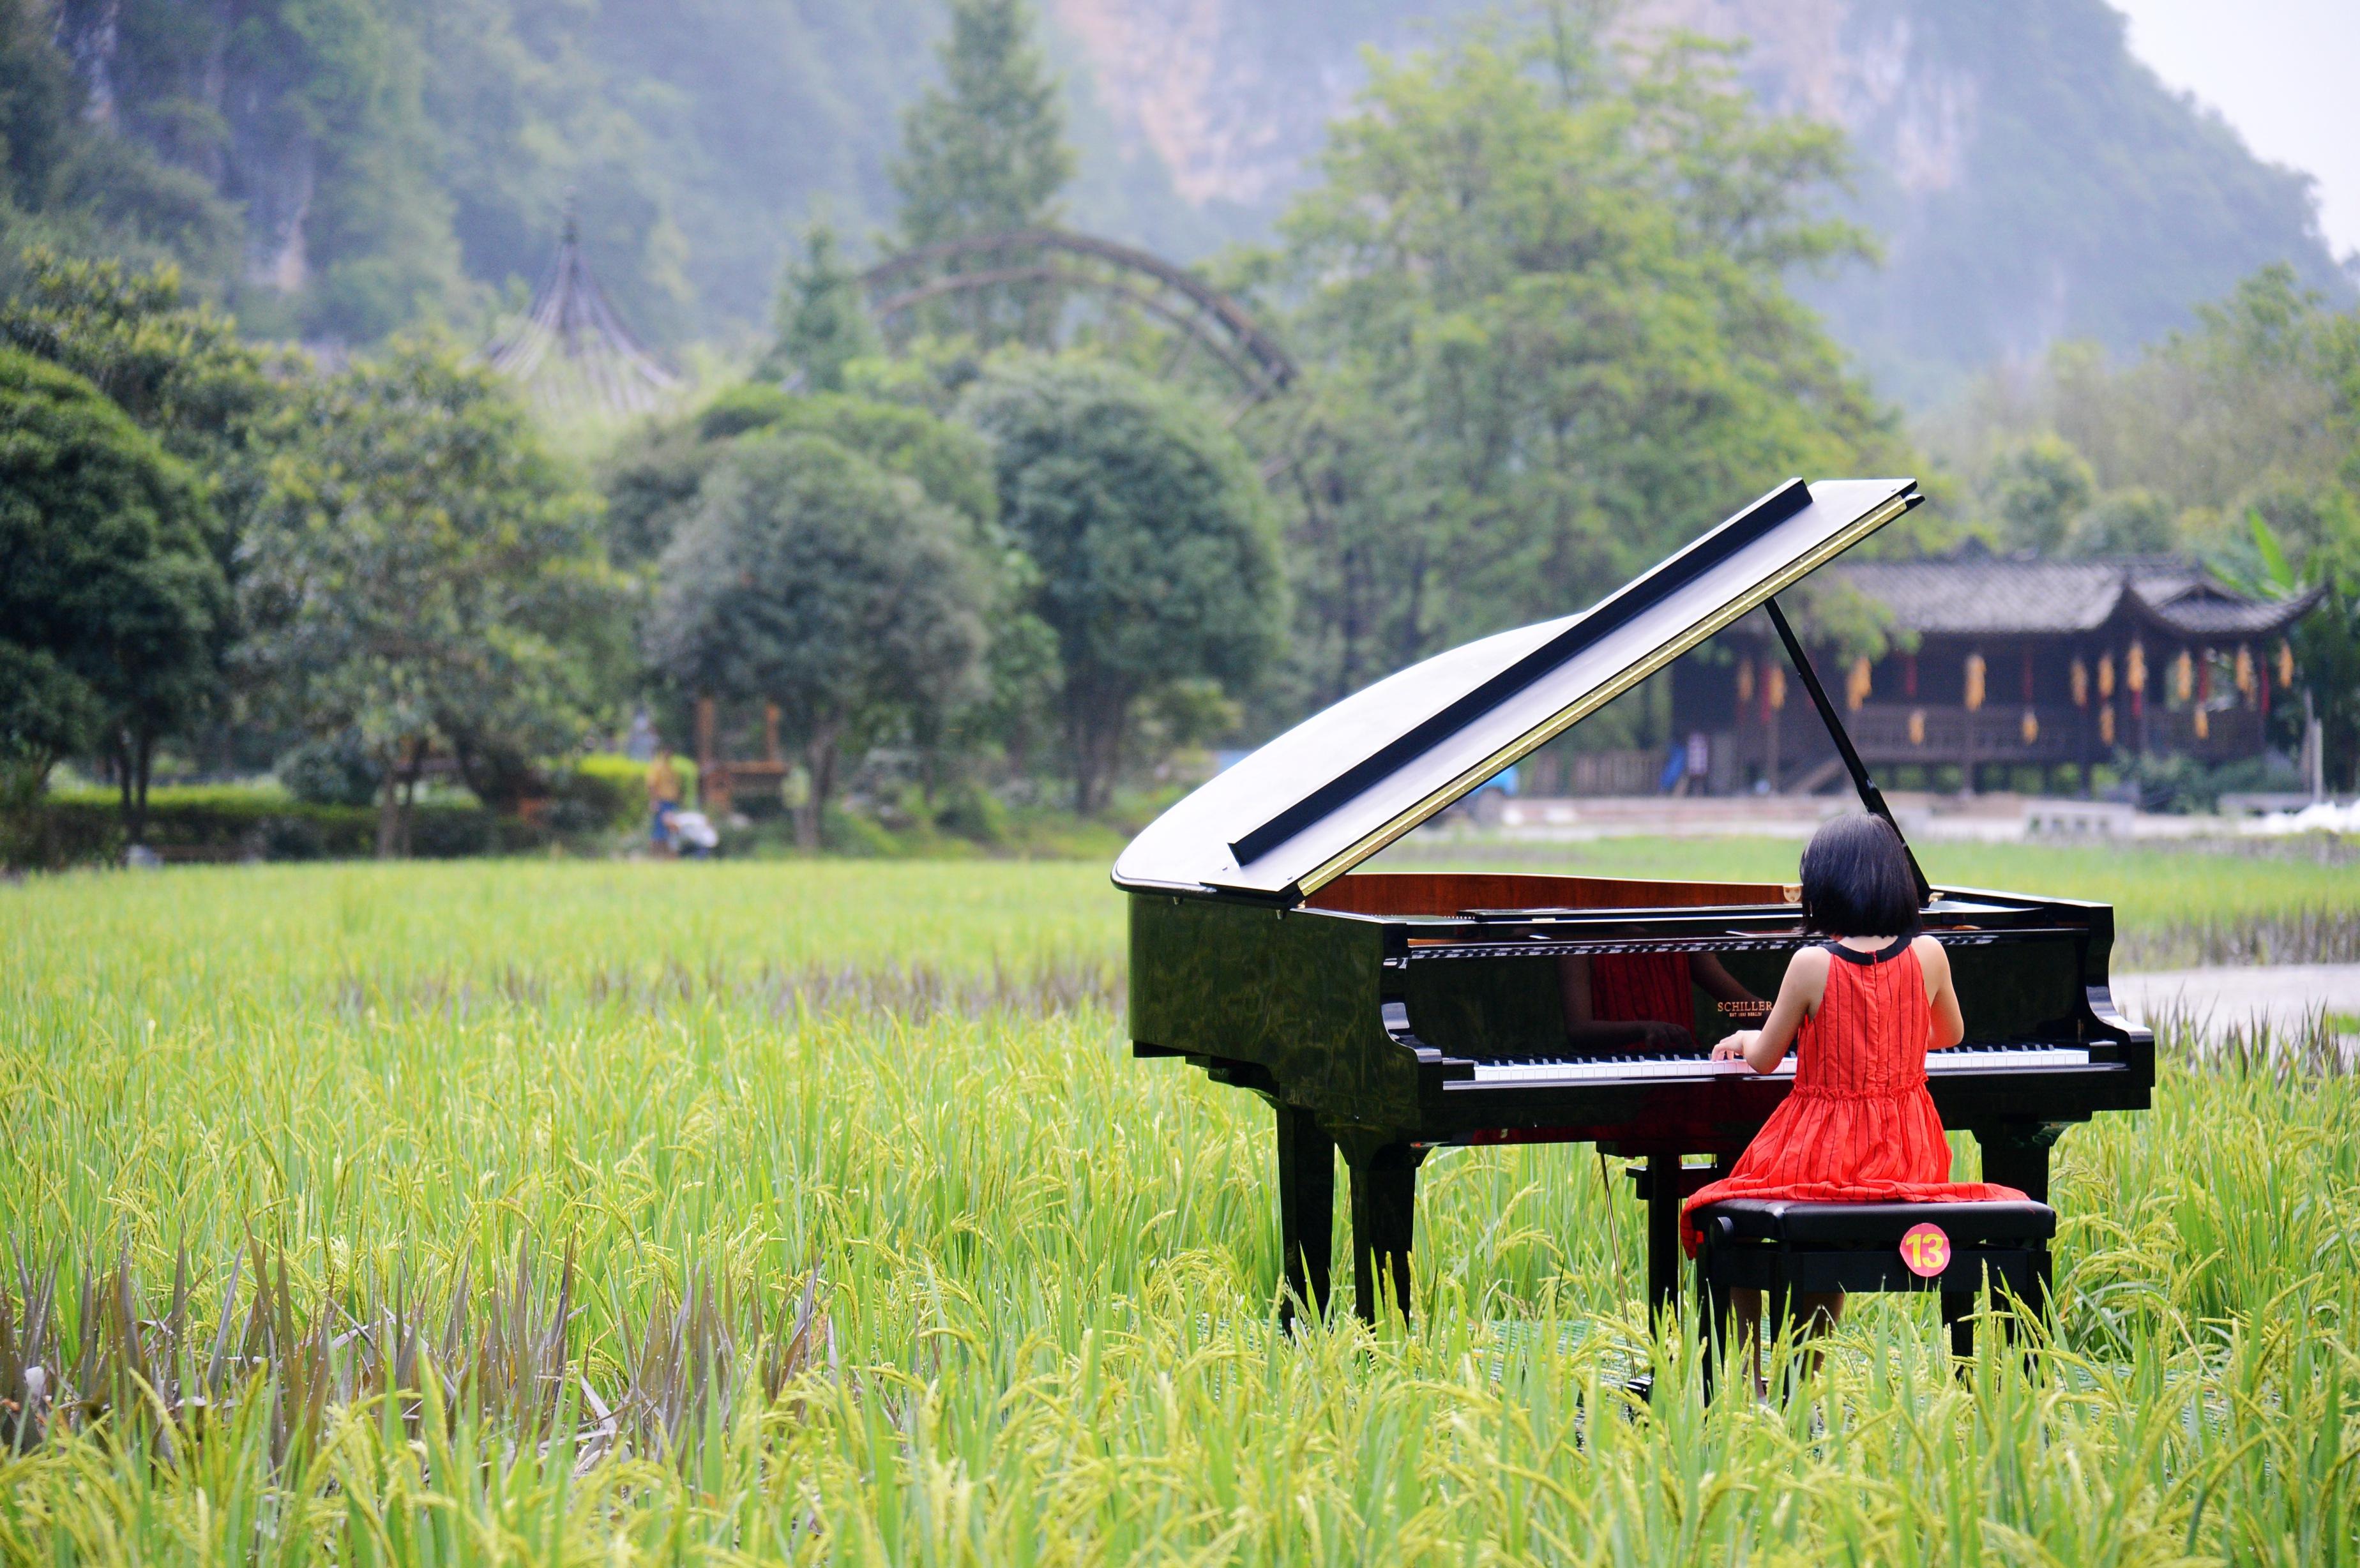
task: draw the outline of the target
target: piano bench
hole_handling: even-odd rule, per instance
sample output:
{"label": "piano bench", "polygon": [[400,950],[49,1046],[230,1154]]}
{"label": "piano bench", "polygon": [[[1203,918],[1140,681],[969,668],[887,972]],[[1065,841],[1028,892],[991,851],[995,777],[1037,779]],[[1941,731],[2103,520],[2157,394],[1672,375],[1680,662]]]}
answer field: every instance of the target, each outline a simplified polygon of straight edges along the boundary
{"label": "piano bench", "polygon": [[[2056,1212],[2042,1203],[1812,1203],[1781,1199],[1731,1199],[1709,1205],[1695,1214],[1702,1242],[1696,1258],[1698,1297],[1704,1318],[1705,1384],[1708,1396],[1731,1319],[1730,1291],[1748,1288],[1765,1290],[1765,1324],[1774,1337],[1792,1331],[1800,1293],[1911,1290],[1938,1291],[1954,1356],[1972,1357],[1974,1297],[1989,1281],[1994,1308],[2011,1314],[2045,1312],[2051,1275],[2049,1243],[2056,1231]],[[1903,1259],[1903,1236],[1924,1222],[1939,1226],[1949,1241],[1949,1258],[1938,1274],[1922,1278]]]}

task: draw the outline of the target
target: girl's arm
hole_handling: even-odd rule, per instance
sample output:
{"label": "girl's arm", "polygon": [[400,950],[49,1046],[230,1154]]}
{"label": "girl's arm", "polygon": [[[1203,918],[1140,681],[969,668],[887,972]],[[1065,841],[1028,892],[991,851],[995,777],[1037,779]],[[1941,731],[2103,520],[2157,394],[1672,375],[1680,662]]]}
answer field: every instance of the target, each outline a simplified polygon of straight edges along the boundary
{"label": "girl's arm", "polygon": [[1963,1018],[1945,949],[1932,937],[1920,935],[1913,943],[1928,985],[1931,1018],[1928,1050],[1942,1050],[1957,1045],[1964,1037]]}
{"label": "girl's arm", "polygon": [[1771,1073],[1785,1058],[1806,1014],[1814,1011],[1824,997],[1830,959],[1826,950],[1811,945],[1799,950],[1791,960],[1771,1010],[1761,1029],[1736,1032],[1719,1042],[1711,1052],[1714,1060],[1743,1059],[1757,1073]]}
{"label": "girl's arm", "polygon": [[1633,1046],[1650,1051],[1692,1051],[1694,1042],[1690,1031],[1677,1025],[1655,1020],[1601,1021],[1595,1018],[1590,960],[1583,955],[1569,955],[1559,959],[1560,995],[1568,1045],[1580,1049],[1606,1050]]}
{"label": "girl's arm", "polygon": [[1699,953],[1689,956],[1690,979],[1716,1002],[1752,1002],[1759,1000],[1743,984],[1732,975],[1714,953]]}

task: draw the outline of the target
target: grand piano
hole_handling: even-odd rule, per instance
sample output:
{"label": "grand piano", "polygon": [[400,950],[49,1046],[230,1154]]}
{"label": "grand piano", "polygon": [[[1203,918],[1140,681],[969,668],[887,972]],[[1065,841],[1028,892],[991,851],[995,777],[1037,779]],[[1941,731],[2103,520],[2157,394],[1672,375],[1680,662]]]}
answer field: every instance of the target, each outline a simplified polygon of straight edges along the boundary
{"label": "grand piano", "polygon": [[[1213,779],[1150,824],[1117,860],[1112,877],[1129,899],[1131,1033],[1138,1057],[1178,1057],[1274,1107],[1284,1304],[1327,1308],[1337,1155],[1349,1167],[1355,1310],[1373,1320],[1383,1294],[1408,1310],[1417,1167],[1436,1146],[1578,1139],[1641,1161],[1636,1187],[1647,1205],[1648,1299],[1661,1310],[1677,1301],[1679,1202],[1740,1152],[1791,1087],[1793,1058],[1775,1075],[1707,1060],[1715,1040],[1761,1017],[1803,934],[1795,886],[1528,875],[1385,873],[1358,869],[1376,853],[1746,614],[1767,611],[1867,810],[1892,820],[1775,596],[1920,502],[1914,480],[1793,480],[1585,612],[1483,638],[1403,670],[1317,713]],[[2154,1080],[2152,1035],[2116,1014],[2109,996],[2110,908],[2054,898],[1928,886],[1919,873],[1926,931],[1947,947],[1965,1012],[1965,1040],[1928,1059],[1930,1089],[1947,1127],[1972,1130],[1986,1177],[2047,1199],[2049,1151],[2060,1131],[2100,1112],[2147,1107]]]}

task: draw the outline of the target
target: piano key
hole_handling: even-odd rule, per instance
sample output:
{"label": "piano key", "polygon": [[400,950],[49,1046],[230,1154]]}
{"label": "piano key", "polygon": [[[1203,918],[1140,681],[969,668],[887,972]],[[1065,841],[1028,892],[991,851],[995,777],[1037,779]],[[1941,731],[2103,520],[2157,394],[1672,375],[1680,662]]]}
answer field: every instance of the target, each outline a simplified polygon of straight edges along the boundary
{"label": "piano key", "polygon": [[[1791,1054],[1769,1074],[1758,1074],[1743,1061],[1713,1062],[1701,1057],[1672,1057],[1631,1061],[1587,1059],[1478,1061],[1473,1080],[1480,1084],[1590,1083],[1603,1082],[1646,1080],[1707,1081],[1723,1077],[1793,1077],[1797,1060]],[[2087,1067],[2092,1060],[2087,1047],[2029,1046],[2020,1047],[1955,1049],[1928,1054],[1928,1076],[1983,1072],[2011,1072],[2036,1068]]]}

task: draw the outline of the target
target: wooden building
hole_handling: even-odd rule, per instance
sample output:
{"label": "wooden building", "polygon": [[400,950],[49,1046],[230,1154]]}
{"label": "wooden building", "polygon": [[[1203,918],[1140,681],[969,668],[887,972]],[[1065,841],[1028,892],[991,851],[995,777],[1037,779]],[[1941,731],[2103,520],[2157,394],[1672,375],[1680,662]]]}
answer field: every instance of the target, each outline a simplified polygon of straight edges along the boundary
{"label": "wooden building", "polygon": [[[2288,631],[2316,596],[2259,602],[2228,588],[2191,560],[2159,557],[2066,561],[2000,558],[1974,545],[1943,559],[1840,564],[1827,570],[1889,614],[1895,649],[1874,662],[1813,647],[1813,663],[1863,758],[1885,781],[1940,789],[2086,787],[2089,768],[2125,752],[2188,755],[2213,764],[2263,753],[2268,716],[2293,678]],[[1676,735],[1708,736],[1710,790],[1809,790],[1836,781],[1841,765],[1766,623],[1758,614],[1719,638],[1721,662],[1688,658],[1675,668],[1673,707]]]}

